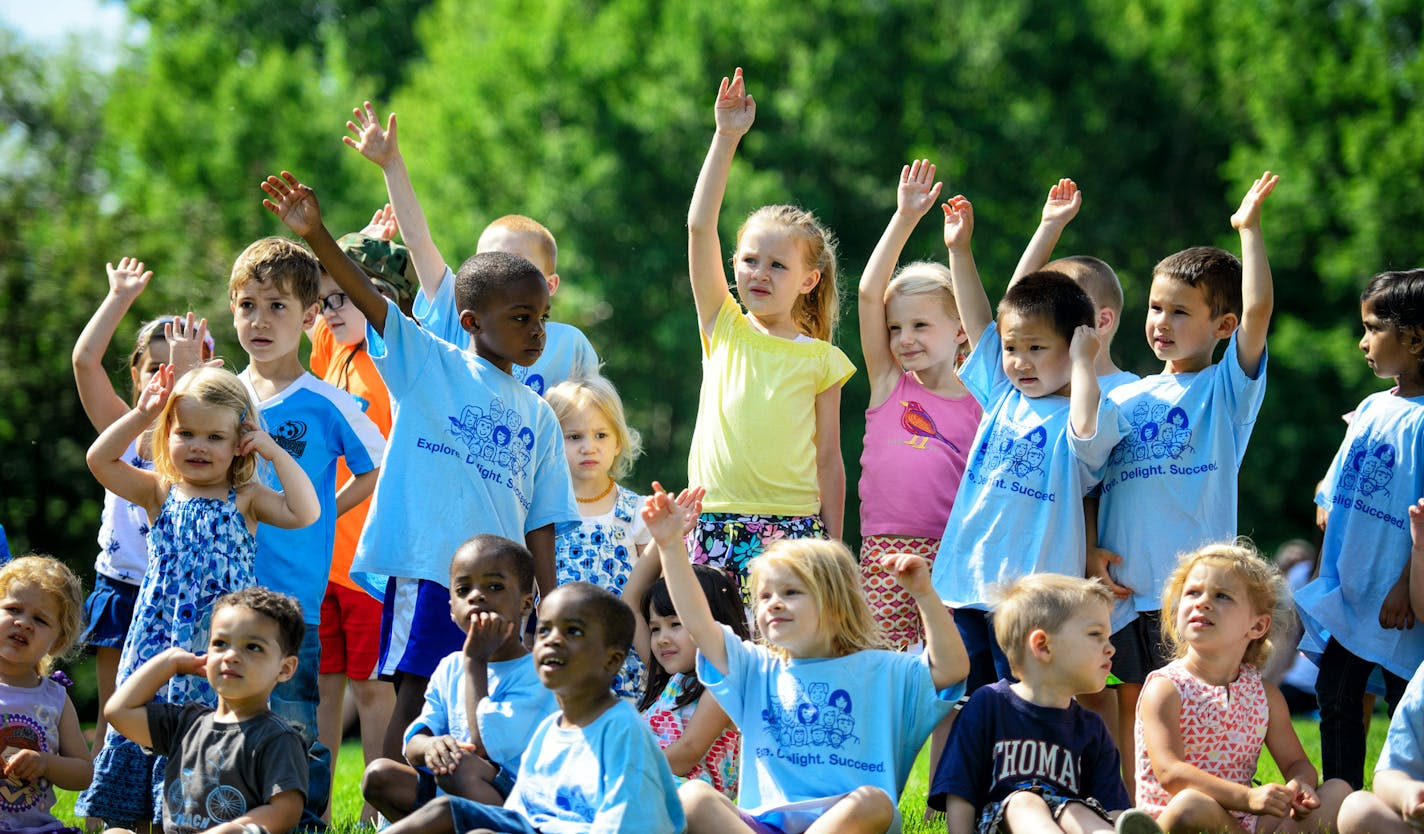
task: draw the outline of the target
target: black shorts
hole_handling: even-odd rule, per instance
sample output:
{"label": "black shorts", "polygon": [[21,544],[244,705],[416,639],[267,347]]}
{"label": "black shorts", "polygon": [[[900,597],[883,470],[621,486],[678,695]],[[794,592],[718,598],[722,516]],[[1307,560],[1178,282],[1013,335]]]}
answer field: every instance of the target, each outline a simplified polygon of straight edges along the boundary
{"label": "black shorts", "polygon": [[1171,656],[1161,634],[1161,611],[1140,611],[1135,620],[1112,635],[1111,642],[1115,650],[1112,660],[1112,672],[1121,682],[1141,686],[1149,672],[1163,667],[1170,662]]}

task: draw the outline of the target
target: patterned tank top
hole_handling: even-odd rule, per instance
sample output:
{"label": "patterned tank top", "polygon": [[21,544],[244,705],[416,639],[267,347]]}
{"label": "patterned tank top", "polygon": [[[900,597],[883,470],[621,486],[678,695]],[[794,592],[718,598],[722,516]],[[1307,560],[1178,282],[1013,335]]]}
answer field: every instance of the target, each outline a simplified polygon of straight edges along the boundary
{"label": "patterned tank top", "polygon": [[[738,758],[740,747],[740,734],[735,727],[729,724],[728,728],[716,739],[700,762],[683,777],[677,777],[678,785],[691,778],[707,782],[724,795],[735,801],[738,787]],[[697,706],[697,701],[677,709],[674,705],[684,691],[682,675],[674,675],[656,701],[643,715],[658,740],[660,748],[665,749],[681,737]]]}

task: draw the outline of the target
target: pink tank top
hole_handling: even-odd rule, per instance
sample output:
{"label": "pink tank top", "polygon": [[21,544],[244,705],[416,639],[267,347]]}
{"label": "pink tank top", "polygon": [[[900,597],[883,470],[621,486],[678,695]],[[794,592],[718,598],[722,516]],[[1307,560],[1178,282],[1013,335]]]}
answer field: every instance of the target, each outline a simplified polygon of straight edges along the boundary
{"label": "pink tank top", "polygon": [[[1177,690],[1181,701],[1179,720],[1186,762],[1214,776],[1246,786],[1251,786],[1269,722],[1269,707],[1260,675],[1255,666],[1243,665],[1236,680],[1225,687],[1209,684],[1192,675],[1179,660],[1148,674],[1144,687],[1157,677],[1167,677]],[[1142,719],[1140,709],[1135,724],[1136,806],[1157,817],[1172,797],[1160,784],[1151,766],[1143,740]],[[1231,811],[1233,815],[1247,832],[1255,832],[1257,817],[1249,812]]]}
{"label": "pink tank top", "polygon": [[943,535],[982,413],[979,403],[969,394],[957,399],[944,398],[927,390],[911,373],[903,373],[885,403],[866,410],[866,424],[859,487],[862,535],[892,535],[939,539]]}

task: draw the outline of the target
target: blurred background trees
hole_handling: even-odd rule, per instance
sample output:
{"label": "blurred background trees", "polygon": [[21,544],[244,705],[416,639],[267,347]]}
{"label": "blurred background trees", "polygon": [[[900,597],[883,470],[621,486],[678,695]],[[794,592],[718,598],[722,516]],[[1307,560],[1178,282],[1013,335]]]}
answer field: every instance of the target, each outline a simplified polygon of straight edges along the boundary
{"label": "blurred background trees", "polygon": [[[1125,368],[1158,371],[1140,331],[1152,265],[1165,254],[1202,242],[1238,249],[1228,218],[1253,178],[1267,167],[1283,175],[1263,221],[1278,292],[1270,349],[1270,389],[1242,471],[1241,530],[1267,548],[1312,530],[1312,490],[1344,433],[1338,415],[1387,383],[1372,378],[1356,351],[1359,288],[1375,271],[1418,265],[1424,229],[1420,40],[1424,3],[1389,0],[1223,4],[1202,0],[895,0],[518,2],[302,0],[131,0],[128,11],[148,32],[108,73],[95,69],[81,44],[45,52],[0,29],[0,420],[0,517],[16,551],[46,550],[90,572],[101,493],[82,462],[93,433],[77,403],[67,358],[75,336],[106,290],[103,263],[134,254],[158,273],[110,352],[116,381],[140,318],[192,308],[208,317],[230,368],[244,364],[225,305],[225,281],[233,258],[252,238],[284,231],[260,206],[259,179],[286,167],[317,188],[334,231],[358,229],[386,196],[379,171],[339,143],[352,107],[367,99],[400,114],[400,142],[438,243],[454,264],[470,253],[485,222],[512,211],[543,220],[559,239],[562,283],[553,314],[587,330],[648,448],[629,483],[682,482],[695,410],[700,361],[685,261],[684,211],[712,129],[711,104],[718,78],[742,65],[758,103],[758,122],[740,150],[722,217],[726,251],[746,211],[765,202],[797,202],[816,212],[841,234],[842,348],[859,360],[852,287],[891,211],[900,164],[920,155],[937,162],[947,190],[975,201],[978,262],[996,300],[1036,222],[1049,183],[1071,175],[1085,191],[1085,206],[1058,251],[1099,255],[1119,270],[1128,300],[1115,350]],[[843,394],[843,446],[852,486],[846,538],[857,538],[854,492],[867,390],[857,375]],[[944,258],[933,216],[912,239],[904,258]]]}

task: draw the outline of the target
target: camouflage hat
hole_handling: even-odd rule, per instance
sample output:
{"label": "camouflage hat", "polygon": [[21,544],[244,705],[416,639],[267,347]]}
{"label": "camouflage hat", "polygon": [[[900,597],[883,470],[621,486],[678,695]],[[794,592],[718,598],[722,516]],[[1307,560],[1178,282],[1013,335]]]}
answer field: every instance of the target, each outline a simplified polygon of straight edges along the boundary
{"label": "camouflage hat", "polygon": [[410,258],[408,248],[400,244],[382,240],[358,232],[345,235],[339,239],[338,244],[343,251],[366,272],[382,293],[388,295],[400,305],[409,304],[414,297],[416,289],[416,282],[406,274]]}

